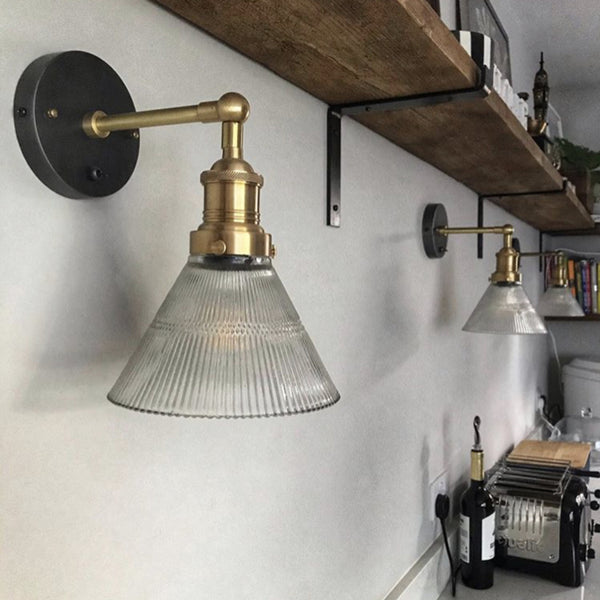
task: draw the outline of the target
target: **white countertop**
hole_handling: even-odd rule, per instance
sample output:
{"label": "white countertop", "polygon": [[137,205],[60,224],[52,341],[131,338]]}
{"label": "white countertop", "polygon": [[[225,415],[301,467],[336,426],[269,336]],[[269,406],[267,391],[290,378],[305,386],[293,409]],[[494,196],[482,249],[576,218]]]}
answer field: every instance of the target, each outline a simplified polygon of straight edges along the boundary
{"label": "white countertop", "polygon": [[[456,595],[457,600],[557,600],[600,600],[600,561],[593,560],[583,588],[570,588],[532,575],[496,568],[494,574],[494,586],[487,590],[476,590],[465,587],[459,577],[457,584]],[[439,596],[439,600],[452,600],[451,586],[449,583],[443,593]]]}

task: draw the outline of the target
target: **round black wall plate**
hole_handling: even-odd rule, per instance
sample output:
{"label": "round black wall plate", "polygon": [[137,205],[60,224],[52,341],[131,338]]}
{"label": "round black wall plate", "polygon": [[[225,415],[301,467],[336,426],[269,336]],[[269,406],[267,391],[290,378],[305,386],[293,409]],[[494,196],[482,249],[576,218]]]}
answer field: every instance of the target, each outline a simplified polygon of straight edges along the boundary
{"label": "round black wall plate", "polygon": [[23,73],[17,85],[14,101],[14,116],[16,133],[22,151],[29,165],[39,179],[55,192],[70,198],[82,198],[107,196],[121,189],[129,179],[135,168],[139,151],[139,134],[129,131],[112,132],[106,139],[90,139],[82,129],[82,118],[88,113],[102,109],[107,115],[134,111],[135,107],[127,89],[115,71],[106,63],[94,55],[78,50],[42,56],[30,64]]}
{"label": "round black wall plate", "polygon": [[447,246],[447,235],[442,235],[437,232],[437,229],[448,225],[447,215],[443,204],[432,204],[427,205],[423,215],[422,226],[422,236],[424,247],[426,254],[429,258],[442,258],[446,252]]}

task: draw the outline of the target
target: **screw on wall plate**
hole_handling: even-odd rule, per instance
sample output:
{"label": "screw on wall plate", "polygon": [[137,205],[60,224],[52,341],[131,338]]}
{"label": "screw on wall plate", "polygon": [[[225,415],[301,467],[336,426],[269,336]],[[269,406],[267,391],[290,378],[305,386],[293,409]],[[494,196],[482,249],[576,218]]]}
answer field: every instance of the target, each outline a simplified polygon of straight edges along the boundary
{"label": "screw on wall plate", "polygon": [[19,117],[23,117],[27,116],[28,112],[26,108],[24,107],[19,107],[17,110],[17,114]]}
{"label": "screw on wall plate", "polygon": [[88,169],[88,173],[87,175],[89,180],[94,181],[99,181],[106,178],[107,176],[100,168],[96,167],[91,167]]}
{"label": "screw on wall plate", "polygon": [[58,118],[59,114],[58,110],[55,108],[51,108],[46,111],[46,116],[51,119],[55,119]]}
{"label": "screw on wall plate", "polygon": [[139,139],[140,135],[139,130],[132,130],[130,134],[130,137],[134,139]]}

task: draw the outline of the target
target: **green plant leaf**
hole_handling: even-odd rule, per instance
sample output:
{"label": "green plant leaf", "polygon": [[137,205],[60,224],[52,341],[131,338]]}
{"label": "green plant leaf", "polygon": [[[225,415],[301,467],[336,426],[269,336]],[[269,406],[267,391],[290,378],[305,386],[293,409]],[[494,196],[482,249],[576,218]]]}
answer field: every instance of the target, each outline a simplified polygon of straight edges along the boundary
{"label": "green plant leaf", "polygon": [[586,168],[590,170],[597,169],[600,165],[600,152],[593,151],[586,147],[574,144],[565,138],[558,138],[554,141],[558,144],[562,159],[578,168]]}

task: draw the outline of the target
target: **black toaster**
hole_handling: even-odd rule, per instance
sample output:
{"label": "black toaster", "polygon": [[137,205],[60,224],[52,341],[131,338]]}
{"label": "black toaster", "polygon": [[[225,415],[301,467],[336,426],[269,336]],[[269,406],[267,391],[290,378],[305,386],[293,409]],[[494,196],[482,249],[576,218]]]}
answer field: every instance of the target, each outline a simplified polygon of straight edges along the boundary
{"label": "black toaster", "polygon": [[492,469],[486,485],[496,502],[496,531],[495,564],[501,567],[531,573],[557,582],[566,586],[578,587],[583,584],[586,573],[595,554],[592,544],[593,533],[600,531],[600,524],[594,524],[591,511],[598,508],[598,502],[593,499],[583,478],[574,474],[568,463],[559,461],[525,460],[519,458],[518,462],[503,460]]}

